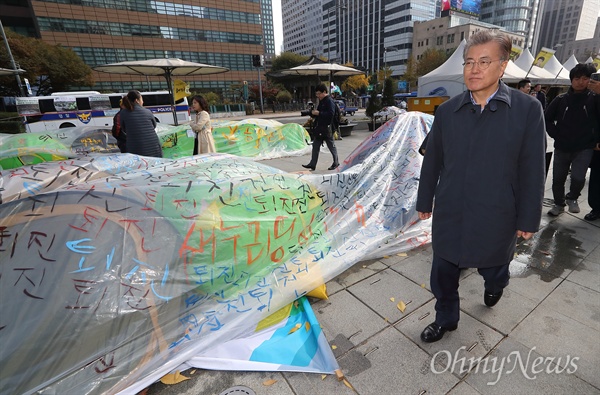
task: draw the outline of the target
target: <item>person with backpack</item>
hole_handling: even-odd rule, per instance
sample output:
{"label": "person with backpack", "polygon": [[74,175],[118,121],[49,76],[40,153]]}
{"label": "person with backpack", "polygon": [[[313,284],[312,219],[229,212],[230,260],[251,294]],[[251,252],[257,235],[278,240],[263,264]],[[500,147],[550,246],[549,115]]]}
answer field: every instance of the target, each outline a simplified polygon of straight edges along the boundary
{"label": "person with backpack", "polygon": [[[571,86],[566,93],[558,96],[551,102],[545,112],[545,122],[548,135],[554,139],[554,155],[552,188],[554,203],[548,214],[552,216],[557,216],[563,213],[567,205],[570,213],[579,213],[580,209],[577,201],[585,184],[587,170],[593,155],[594,149],[598,141],[598,131],[600,108],[600,97],[588,89],[591,74],[596,71],[592,64],[578,64],[570,72]],[[570,170],[571,178],[569,192],[565,195],[565,183]]]}

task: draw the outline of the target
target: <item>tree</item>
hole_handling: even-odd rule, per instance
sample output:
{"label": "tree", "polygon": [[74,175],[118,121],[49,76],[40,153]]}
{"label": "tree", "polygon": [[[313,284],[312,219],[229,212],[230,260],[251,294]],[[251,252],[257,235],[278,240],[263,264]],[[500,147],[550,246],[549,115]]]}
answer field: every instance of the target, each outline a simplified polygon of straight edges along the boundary
{"label": "tree", "polygon": [[366,88],[369,84],[367,77],[363,74],[359,74],[361,75],[356,75],[349,77],[341,84],[341,88],[343,92],[352,91],[358,91]]}
{"label": "tree", "polygon": [[[30,81],[31,86],[36,90],[38,95],[46,95],[58,91],[67,91],[73,86],[93,86],[94,82],[92,75],[92,71],[75,52],[60,45],[51,45],[39,39],[22,36],[7,29],[5,33],[14,58],[21,68],[27,71],[22,76]],[[0,94],[8,96],[15,96],[20,93],[14,76],[0,78]],[[0,64],[10,64],[5,46],[0,46]]]}
{"label": "tree", "polygon": [[412,55],[411,55],[407,61],[405,74],[403,76],[403,80],[407,81],[409,85],[409,87],[416,87],[419,75],[417,73],[417,63]]}
{"label": "tree", "polygon": [[449,55],[446,54],[445,51],[431,48],[428,48],[423,54],[421,58],[417,63],[417,72],[418,76],[422,76],[434,70],[441,65],[448,59]]}
{"label": "tree", "polygon": [[298,66],[305,62],[309,59],[308,57],[291,52],[284,52],[278,56],[275,56],[272,60],[271,71],[277,71],[287,69]]}
{"label": "tree", "polygon": [[385,106],[391,106],[395,105],[394,92],[395,91],[394,80],[389,77],[385,79],[385,81],[384,88],[382,96],[382,105]]}
{"label": "tree", "polygon": [[290,92],[286,90],[281,90],[277,93],[276,97],[276,101],[279,103],[290,103],[292,100],[292,96]]}

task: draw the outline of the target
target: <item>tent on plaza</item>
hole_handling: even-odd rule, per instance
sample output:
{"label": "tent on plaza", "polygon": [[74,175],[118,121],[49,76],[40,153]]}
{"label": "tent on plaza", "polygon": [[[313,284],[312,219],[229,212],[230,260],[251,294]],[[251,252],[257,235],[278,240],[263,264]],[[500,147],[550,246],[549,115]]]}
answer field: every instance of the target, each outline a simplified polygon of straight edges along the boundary
{"label": "tent on plaza", "polygon": [[502,79],[506,83],[516,83],[525,78],[526,71],[519,67],[511,60],[509,60]]}
{"label": "tent on plaza", "polygon": [[570,81],[569,74],[570,69],[566,69],[565,66],[560,63],[557,58],[553,55],[549,60],[544,67],[545,70],[555,75],[559,79],[563,81]]}
{"label": "tent on plaza", "polygon": [[534,58],[530,51],[526,47],[523,51],[521,55],[515,62],[515,64],[527,72],[527,78],[533,81],[534,84],[539,83],[543,85],[549,85],[553,86],[558,85],[569,85],[570,81],[569,78],[564,79],[543,68],[533,65],[534,61]]}
{"label": "tent on plaza", "polygon": [[439,67],[427,74],[418,78],[418,96],[448,96],[453,97],[463,92],[466,88],[463,76],[463,51],[467,41],[463,40],[450,57]]}
{"label": "tent on plaza", "polygon": [[567,72],[570,72],[571,69],[576,66],[579,62],[573,53],[569,58],[563,65]]}

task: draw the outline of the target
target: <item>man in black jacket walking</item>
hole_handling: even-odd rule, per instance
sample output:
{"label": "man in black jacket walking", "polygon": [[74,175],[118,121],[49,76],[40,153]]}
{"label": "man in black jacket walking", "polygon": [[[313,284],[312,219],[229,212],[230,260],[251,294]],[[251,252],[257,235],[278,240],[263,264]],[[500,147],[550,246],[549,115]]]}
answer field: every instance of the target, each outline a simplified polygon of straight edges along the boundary
{"label": "man in black jacket walking", "polygon": [[315,117],[316,125],[314,129],[314,138],[312,144],[312,154],[310,163],[302,167],[315,171],[318,160],[320,148],[323,142],[325,142],[333,157],[333,164],[327,170],[335,170],[339,165],[337,150],[334,142],[333,135],[330,125],[332,124],[335,111],[335,104],[327,92],[327,87],[323,84],[316,86],[316,94],[319,101],[317,109],[311,111],[311,116]]}
{"label": "man in black jacket walking", "polygon": [[[592,157],[594,148],[598,140],[598,116],[600,112],[600,98],[588,89],[591,74],[595,72],[594,66],[590,64],[578,64],[570,72],[571,86],[566,93],[555,98],[548,107],[545,113],[545,122],[548,135],[554,139],[554,156],[552,189],[554,201],[554,205],[548,213],[552,216],[557,216],[564,212],[566,204],[572,213],[579,213],[580,209],[577,201],[585,184],[586,173]],[[570,169],[571,173],[571,181],[569,191],[565,196],[565,184]]]}

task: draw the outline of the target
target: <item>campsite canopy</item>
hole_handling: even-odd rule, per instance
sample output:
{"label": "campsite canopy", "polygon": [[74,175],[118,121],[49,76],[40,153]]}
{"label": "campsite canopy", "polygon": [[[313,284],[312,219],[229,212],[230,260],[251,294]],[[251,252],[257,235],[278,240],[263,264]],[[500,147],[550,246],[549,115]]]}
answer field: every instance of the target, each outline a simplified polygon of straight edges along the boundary
{"label": "campsite canopy", "polygon": [[440,66],[436,69],[418,79],[418,96],[448,96],[453,97],[463,92],[466,88],[463,76],[463,51],[467,40],[463,40],[450,57]]}

